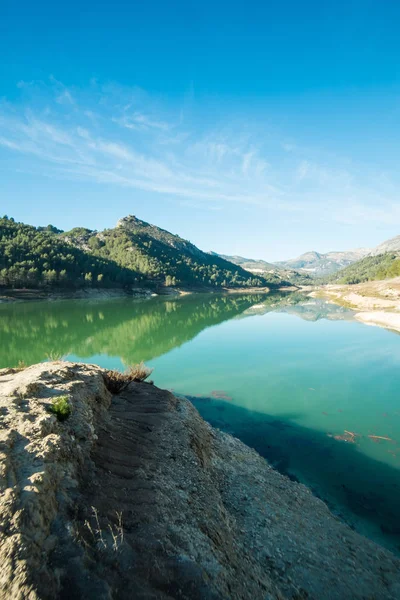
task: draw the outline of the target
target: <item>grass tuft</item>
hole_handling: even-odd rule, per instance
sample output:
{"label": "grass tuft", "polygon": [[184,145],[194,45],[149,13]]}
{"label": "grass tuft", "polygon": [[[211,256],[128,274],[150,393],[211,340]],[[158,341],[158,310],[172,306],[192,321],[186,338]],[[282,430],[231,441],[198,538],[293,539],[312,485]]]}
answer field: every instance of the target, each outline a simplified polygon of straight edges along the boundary
{"label": "grass tuft", "polygon": [[67,419],[70,415],[72,411],[69,401],[67,396],[61,396],[54,399],[50,408],[50,412],[51,412],[56,416],[59,421],[63,421]]}
{"label": "grass tuft", "polygon": [[124,373],[114,370],[106,371],[104,378],[106,387],[110,392],[115,394],[119,393],[124,389],[132,382],[144,382],[149,377],[153,370],[154,369],[148,367],[142,362],[138,364],[130,366]]}
{"label": "grass tuft", "polygon": [[[85,526],[90,533],[95,543],[95,548],[99,550],[106,551],[113,550],[114,552],[118,552],[124,541],[124,530],[123,525],[122,512],[115,511],[116,513],[116,523],[108,521],[107,525],[108,525],[107,529],[103,530],[100,524],[99,514],[97,509],[92,505],[92,525],[87,519],[85,522]],[[88,545],[84,539],[82,540]]]}

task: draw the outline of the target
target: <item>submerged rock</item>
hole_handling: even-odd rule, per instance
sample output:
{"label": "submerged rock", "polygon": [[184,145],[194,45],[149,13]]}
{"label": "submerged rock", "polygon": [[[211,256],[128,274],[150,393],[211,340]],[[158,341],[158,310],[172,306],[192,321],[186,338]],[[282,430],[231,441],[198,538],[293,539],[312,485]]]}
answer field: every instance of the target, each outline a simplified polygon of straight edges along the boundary
{"label": "submerged rock", "polygon": [[[235,438],[209,427],[189,401],[145,383],[132,383],[115,397],[106,389],[103,370],[95,366],[55,361],[19,370],[0,370],[1,457],[0,598],[41,600],[53,598],[120,599],[261,599],[306,598],[318,600],[355,598],[396,599],[400,597],[400,561],[388,551],[360,536],[332,515],[324,503],[313,496],[307,488],[279,474],[258,455]],[[55,397],[65,396],[72,410],[69,417],[61,422],[49,410]]]}

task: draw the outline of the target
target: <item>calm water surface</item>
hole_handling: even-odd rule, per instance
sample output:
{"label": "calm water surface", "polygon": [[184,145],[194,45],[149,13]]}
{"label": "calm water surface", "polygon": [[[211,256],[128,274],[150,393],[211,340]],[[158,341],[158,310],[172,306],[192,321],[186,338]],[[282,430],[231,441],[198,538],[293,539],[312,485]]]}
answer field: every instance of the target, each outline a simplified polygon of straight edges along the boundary
{"label": "calm water surface", "polygon": [[400,335],[354,322],[351,311],[293,294],[284,296],[234,296],[200,295],[182,298],[156,298],[148,300],[67,301],[0,305],[0,367],[37,363],[53,355],[119,369],[142,360],[154,368],[153,378],[156,384],[189,397],[209,422],[232,433],[257,450],[281,471],[307,484],[338,514],[359,531],[400,553]]}

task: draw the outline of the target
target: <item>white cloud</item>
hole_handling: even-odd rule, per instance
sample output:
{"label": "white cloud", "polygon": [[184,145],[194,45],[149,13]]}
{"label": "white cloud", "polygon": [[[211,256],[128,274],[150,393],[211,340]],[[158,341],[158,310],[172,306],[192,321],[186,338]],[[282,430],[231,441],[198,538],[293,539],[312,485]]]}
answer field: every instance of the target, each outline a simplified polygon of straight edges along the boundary
{"label": "white cloud", "polygon": [[74,105],[75,101],[72,96],[70,92],[66,89],[64,89],[56,98],[56,102],[60,104],[67,104]]}
{"label": "white cloud", "polygon": [[114,121],[129,129],[143,130],[150,129],[154,129],[164,131],[168,131],[171,127],[169,124],[163,121],[154,119],[145,114],[139,112],[135,112],[131,115],[123,115],[125,116]]}
{"label": "white cloud", "polygon": [[90,135],[89,131],[85,128],[78,126],[76,130],[78,135],[83,138],[89,140],[90,140]]}
{"label": "white cloud", "polygon": [[4,102],[0,106],[0,145],[3,153],[26,155],[26,171],[36,171],[50,177],[75,179],[135,188],[175,197],[186,206],[206,206],[215,210],[227,203],[237,203],[322,220],[331,219],[343,223],[365,222],[400,223],[397,189],[391,174],[374,172],[352,166],[341,167],[347,161],[333,160],[328,155],[318,160],[312,152],[292,141],[283,143],[278,139],[266,150],[261,137],[231,126],[220,131],[195,121],[187,122],[178,107],[175,113],[155,105],[144,91],[139,89],[129,90],[113,85],[102,87],[93,81],[88,91],[69,90],[53,77],[51,85],[20,82],[21,91],[29,88],[30,97],[27,102],[13,105]]}

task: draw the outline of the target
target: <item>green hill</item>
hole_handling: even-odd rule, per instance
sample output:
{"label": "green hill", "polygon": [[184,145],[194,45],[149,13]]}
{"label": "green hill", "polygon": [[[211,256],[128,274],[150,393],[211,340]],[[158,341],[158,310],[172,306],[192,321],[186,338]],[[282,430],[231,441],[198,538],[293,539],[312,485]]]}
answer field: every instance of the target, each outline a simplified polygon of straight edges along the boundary
{"label": "green hill", "polygon": [[355,284],[367,281],[380,280],[400,276],[400,252],[387,252],[387,253],[366,257],[339,271],[325,281],[329,283],[351,284]]}
{"label": "green hill", "polygon": [[44,228],[37,228],[3,217],[0,221],[0,285],[8,287],[26,287],[30,288],[43,287],[78,288],[87,285],[95,285],[101,287],[118,287],[126,285],[137,285],[143,280],[143,276],[138,272],[124,268],[113,261],[102,257],[96,256],[70,244],[50,227]]}
{"label": "green hill", "polygon": [[102,287],[133,287],[138,285],[155,289],[164,286],[179,286],[198,289],[277,286],[277,282],[272,278],[257,276],[217,256],[213,256],[200,250],[194,245],[178,236],[136,218],[130,216],[120,220],[115,228],[98,232],[85,228],[78,227],[68,232],[61,232],[53,226],[35,228],[5,217],[0,220],[0,285],[10,287],[58,287],[62,288],[91,286]]}

